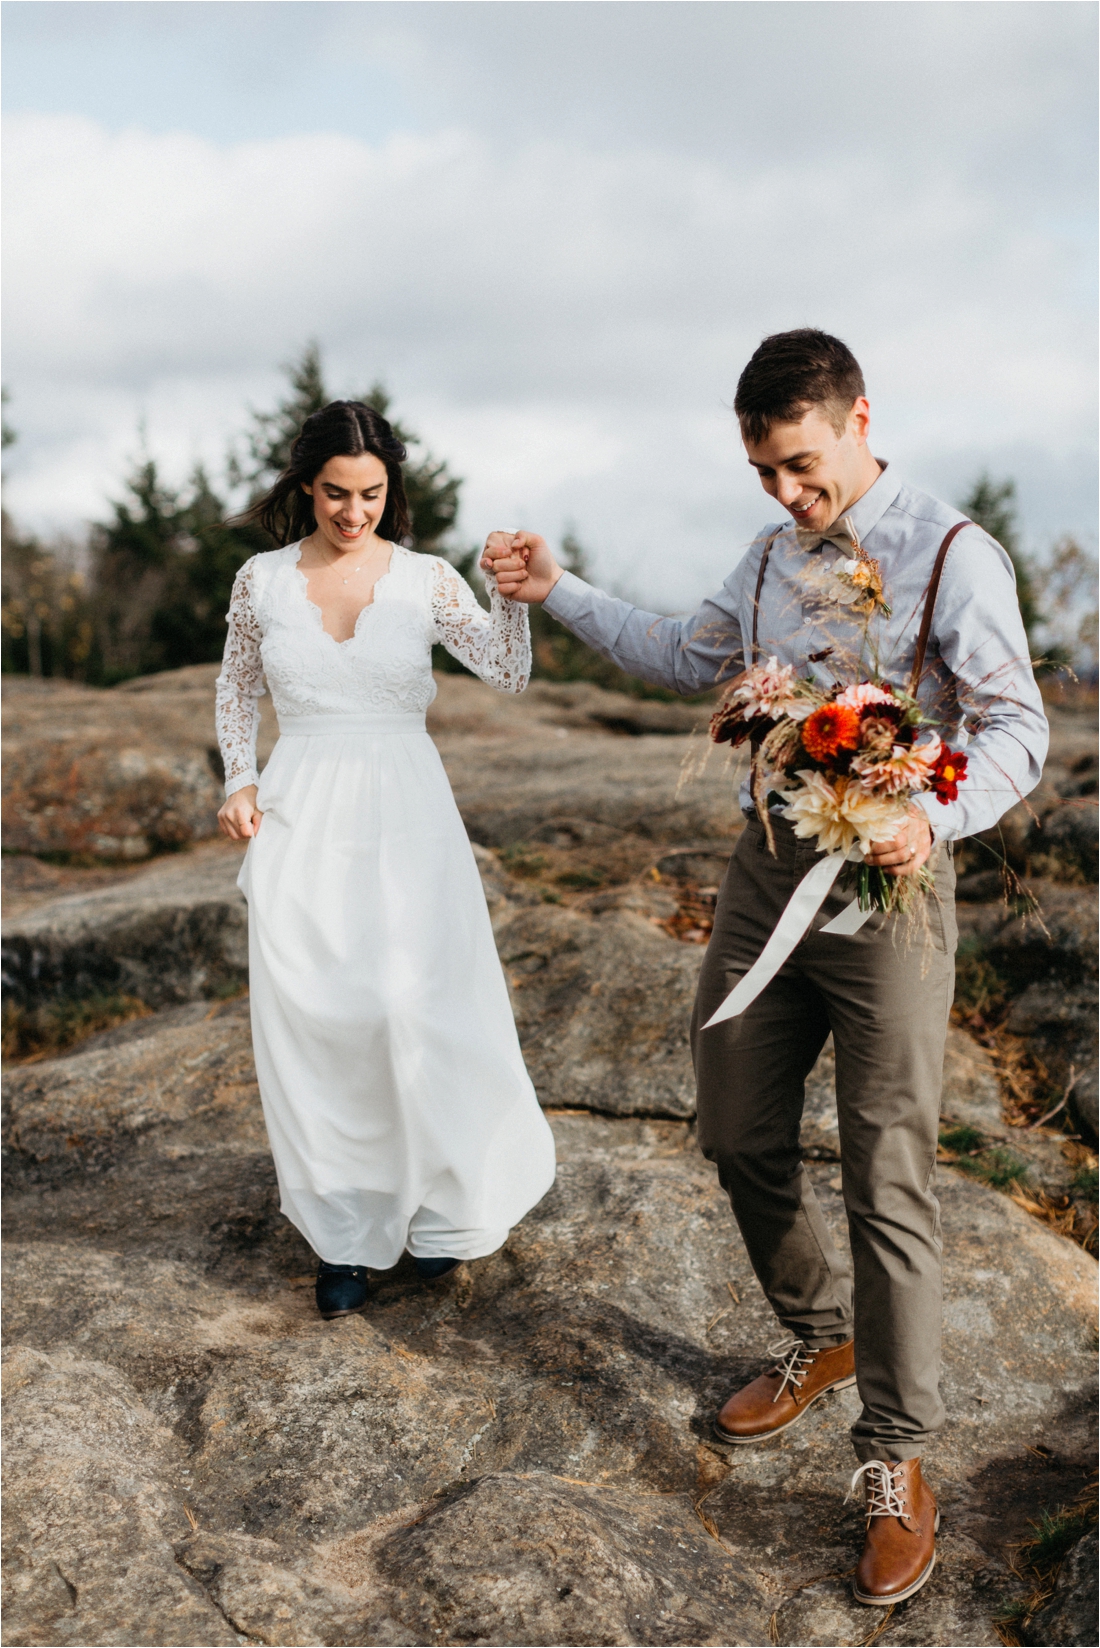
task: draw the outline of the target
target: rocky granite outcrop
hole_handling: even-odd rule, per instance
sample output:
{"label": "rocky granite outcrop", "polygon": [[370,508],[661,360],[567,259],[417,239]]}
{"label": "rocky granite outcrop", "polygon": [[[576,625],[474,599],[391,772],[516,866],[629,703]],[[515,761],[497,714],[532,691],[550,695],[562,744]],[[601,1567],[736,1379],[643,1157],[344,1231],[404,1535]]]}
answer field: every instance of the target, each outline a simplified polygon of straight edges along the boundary
{"label": "rocky granite outcrop", "polygon": [[[223,773],[213,719],[213,685],[218,665],[196,665],[98,690],[63,681],[5,678],[3,846],[7,852],[68,855],[90,861],[132,862],[214,836]],[[487,843],[514,838],[551,817],[568,816],[570,797],[600,794],[595,814],[620,827],[634,827],[646,814],[645,787],[673,788],[687,746],[706,728],[706,708],[636,699],[581,683],[535,683],[521,701],[501,696],[469,676],[441,675],[429,722],[467,795],[472,775],[484,774],[484,793],[479,804]],[[699,820],[715,820],[715,801],[710,794],[661,805],[660,818],[691,837]],[[258,756],[262,767],[278,734],[269,699],[262,701]],[[729,784],[718,778],[721,820],[729,825]],[[527,780],[510,800],[501,794],[523,771]],[[621,749],[608,760],[609,734],[620,734]]]}
{"label": "rocky granite outcrop", "polygon": [[[280,1215],[251,1057],[246,1000],[183,1003],[95,1036],[65,1057],[14,1068],[4,1086],[10,1406],[8,1639],[14,1643],[141,1642],[842,1643],[870,1628],[843,1580],[859,1548],[858,1515],[842,1503],[853,1398],[847,1393],[782,1440],[750,1453],[725,1450],[709,1434],[709,1416],[731,1384],[751,1374],[773,1329],[712,1173],[693,1147],[685,1021],[701,948],[674,943],[644,910],[663,888],[599,900],[596,912],[545,904],[484,848],[477,851],[530,1062],[559,1141],[559,1182],[503,1249],[436,1293],[422,1290],[405,1264],[382,1276],[365,1317],[323,1325],[312,1308],[310,1251]],[[1087,1474],[1092,1260],[994,1192],[948,1171],[941,1189],[948,1254],[948,1427],[932,1466],[946,1516],[938,1581],[892,1620],[883,1642],[996,1643],[996,1615],[1022,1590],[1006,1559],[1040,1504],[1055,1508],[1078,1491]],[[956,1030],[949,1051],[945,1104],[950,1119],[988,1132],[1000,1122],[997,1084],[987,1053]],[[811,1079],[803,1143],[828,1217],[844,1240],[829,1049]]]}
{"label": "rocky granite outcrop", "polygon": [[1000,901],[959,907],[960,937],[965,948],[989,965],[1009,997],[1005,1028],[1012,1034],[1027,1038],[1029,1047],[1045,1068],[1053,1086],[1062,1090],[1080,1129],[1095,1144],[1098,1124],[1097,957],[1097,895],[1095,887],[1033,879],[1027,886],[1039,905],[1036,913]]}
{"label": "rocky granite outcrop", "polygon": [[540,905],[503,914],[496,923],[497,944],[509,981],[524,1058],[543,1104],[553,1106],[580,1106],[613,1114],[635,1114],[685,1118],[694,1115],[694,1088],[688,1043],[688,1026],[701,955],[697,948],[673,942],[644,916],[632,910],[611,910],[594,918],[575,910]]}
{"label": "rocky granite outcrop", "polygon": [[[773,1330],[722,1196],[686,1122],[551,1112],[561,1162],[556,1186],[498,1253],[437,1291],[419,1288],[405,1263],[383,1276],[365,1316],[325,1325],[312,1307],[310,1252],[281,1217],[248,1055],[244,1001],[196,1023],[164,1025],[120,1043],[18,1070],[10,1081],[5,1328],[9,1339],[8,1641],[13,1643],[170,1642],[802,1643],[859,1641],[871,1627],[843,1583],[859,1549],[859,1515],[843,1502],[854,1392],[813,1410],[797,1430],[759,1450],[725,1450],[710,1436],[709,1417],[731,1385],[753,1373]],[[995,1614],[1019,1591],[1006,1558],[1037,1512],[1076,1493],[1090,1468],[1092,1260],[992,1191],[947,1172],[941,1188],[947,1255],[947,1428],[930,1467],[946,1513],[938,1580],[893,1619],[883,1642],[995,1643]],[[844,1239],[835,1165],[812,1163],[827,1217]]]}
{"label": "rocky granite outcrop", "polygon": [[143,1640],[183,1645],[233,1643],[239,1640],[212,1608],[208,1597],[176,1561],[172,1540],[180,1510],[172,1479],[178,1473],[181,1448],[170,1427],[154,1417],[117,1366],[64,1354],[49,1356],[25,1347],[4,1357],[3,1378],[6,1435],[5,1516],[8,1550],[16,1555],[6,1574],[5,1633],[13,1642],[93,1644]]}
{"label": "rocky granite outcrop", "polygon": [[[12,1071],[8,1091],[22,1108],[21,1136],[53,1158],[31,1115],[41,1113],[60,1139],[79,1138],[79,1150],[100,1148],[92,1119],[107,1098],[101,1053],[126,1046],[109,1081],[126,1085],[140,1116],[147,1087],[160,1084],[164,1048],[180,1037],[179,1069],[203,1065],[229,1035],[238,1065],[249,1068],[247,1017],[239,1006],[218,1007],[247,983],[247,913],[236,883],[242,852],[229,844],[211,843],[184,855],[170,857],[87,893],[24,895],[24,906],[4,927],[5,984],[10,997],[32,1008],[54,998],[114,990],[160,1011],[87,1039],[65,1059]],[[686,1120],[695,1114],[688,1025],[703,947],[673,941],[662,925],[677,906],[673,874],[685,861],[704,874],[720,877],[725,855],[717,850],[656,859],[670,874],[585,895],[575,904],[549,903],[526,881],[506,872],[500,853],[475,845],[526,1061],[544,1106]],[[1064,1194],[1074,1171],[1056,1134],[1008,1127],[1003,1120],[998,1079],[989,1053],[958,1028],[949,1031],[944,1100],[945,1127],[964,1125],[1023,1165],[1020,1182],[1056,1196]],[[839,1160],[831,1043],[808,1080],[803,1146],[817,1160]],[[1065,898],[1065,934],[1057,920],[1057,896],[1072,890],[1052,889],[1053,939],[1031,921],[1019,943],[1086,947],[1076,897]],[[979,906],[977,911],[995,936],[1015,923],[999,906]]]}
{"label": "rocky granite outcrop", "polygon": [[96,690],[61,681],[9,678],[5,684],[3,808],[3,848],[8,852],[67,854],[90,860],[132,861],[213,836],[221,800],[220,766],[207,692],[190,694],[168,689],[142,695],[137,709],[133,694]]}
{"label": "rocky granite outcrop", "polygon": [[1095,702],[1060,703],[1051,695],[1045,705],[1050,727],[1050,744],[1043,774],[1037,787],[1002,818],[996,827],[982,835],[966,854],[973,872],[987,871],[1005,856],[1013,869],[1024,876],[1066,878],[1085,883],[1097,881],[1098,779]]}
{"label": "rocky granite outcrop", "polygon": [[[709,1419],[730,1388],[756,1372],[775,1330],[712,1172],[695,1149],[686,1025],[705,934],[680,917],[705,910],[737,831],[730,773],[719,764],[677,790],[699,753],[698,708],[613,702],[591,687],[549,688],[524,705],[452,676],[433,713],[434,730],[471,830],[527,1059],[559,1145],[558,1183],[497,1254],[426,1290],[407,1261],[379,1276],[366,1314],[326,1325],[312,1306],[313,1255],[280,1213],[251,1055],[247,1001],[239,850],[213,843],[131,868],[72,869],[7,859],[18,883],[4,942],[26,1004],[114,989],[154,1011],[94,1035],[59,1056],[12,1067],[4,1084],[6,1493],[6,1640],[13,1644],[846,1643],[986,1645],[1001,1642],[997,1621],[1027,1590],[1010,1560],[1040,1514],[1077,1501],[1093,1469],[1093,1259],[1002,1195],[951,1166],[940,1168],[946,1267],[946,1427],[928,1462],[945,1517],[933,1583],[887,1618],[855,1606],[846,1583],[862,1538],[857,1507],[845,1503],[855,1392],[816,1406],[793,1431],[756,1450],[722,1448]],[[1090,955],[1080,903],[1088,889],[1056,882],[1047,899],[1047,948],[983,893],[962,925],[1021,1005],[1039,982],[1064,996]],[[991,1054],[958,1028],[948,1039],[944,1136],[972,1136],[1019,1161],[1015,1182],[1053,1194],[1066,1183],[1066,1142],[1054,1133],[1007,1128]],[[802,1145],[828,1221],[845,1241],[831,1047],[809,1079]],[[1074,1556],[1027,1632],[1034,1643],[1077,1642],[1088,1604],[1087,1559]],[[191,696],[191,734],[202,749],[210,669],[97,696],[144,707]]]}
{"label": "rocky granite outcrop", "polygon": [[742,825],[735,803],[737,767],[724,752],[715,752],[702,738],[657,735],[615,739],[596,733],[542,725],[508,740],[439,734],[436,740],[471,838],[485,845],[506,848],[521,844],[571,847],[576,842],[612,849],[618,836],[631,836],[650,843],[686,846],[696,842],[729,844]]}
{"label": "rocky granite outcrop", "polygon": [[3,984],[6,998],[25,1008],[35,1008],[58,997],[75,999],[113,992],[126,994],[154,1007],[229,994],[247,983],[247,910],[236,884],[243,853],[232,844],[211,842],[190,853],[162,857],[139,874],[92,889],[37,898],[25,894],[3,926]]}

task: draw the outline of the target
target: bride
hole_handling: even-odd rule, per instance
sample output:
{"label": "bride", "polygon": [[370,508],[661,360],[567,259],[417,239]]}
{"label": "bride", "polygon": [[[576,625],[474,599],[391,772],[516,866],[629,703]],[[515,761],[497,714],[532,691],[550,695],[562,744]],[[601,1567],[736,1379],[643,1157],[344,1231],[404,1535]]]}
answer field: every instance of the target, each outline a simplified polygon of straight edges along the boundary
{"label": "bride", "polygon": [[[252,1035],[262,1101],[285,1213],[319,1256],[316,1303],[326,1319],[361,1310],[368,1300],[368,1269],[390,1269],[407,1248],[424,1280],[437,1280],[463,1261],[491,1254],[554,1181],[554,1144],[522,1059],[477,867],[424,713],[436,693],[429,662],[436,641],[493,687],[518,694],[529,680],[530,650],[526,607],[502,600],[490,575],[488,614],[449,563],[400,547],[410,525],[401,468],[406,452],[383,416],[362,403],[337,401],[305,420],[285,471],[251,513],[285,547],[251,557],[236,576],[217,696],[217,725],[227,784],[219,825],[229,839],[250,841],[238,882],[248,901]],[[256,770],[257,705],[267,682],[281,734],[261,779]]]}

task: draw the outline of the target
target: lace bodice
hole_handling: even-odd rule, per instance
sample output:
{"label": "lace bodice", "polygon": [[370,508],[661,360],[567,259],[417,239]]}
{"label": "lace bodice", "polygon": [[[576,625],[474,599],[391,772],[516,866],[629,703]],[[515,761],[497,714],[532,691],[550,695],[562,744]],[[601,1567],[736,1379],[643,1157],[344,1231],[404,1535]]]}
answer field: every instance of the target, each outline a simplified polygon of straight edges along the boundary
{"label": "lace bodice", "polygon": [[300,544],[253,556],[238,572],[232,592],[223,665],[216,684],[216,724],[225,771],[227,796],[258,780],[255,751],[260,698],[269,688],[277,717],[425,711],[437,693],[431,670],[431,647],[438,642],[488,684],[518,694],[528,683],[531,657],[527,608],[501,598],[491,575],[485,578],[492,606],[485,612],[464,580],[446,561],[394,546],[390,569],[376,584],[373,602],[360,612],[352,637],[340,643],[324,630],[321,609],[308,599],[306,576],[299,570]]}

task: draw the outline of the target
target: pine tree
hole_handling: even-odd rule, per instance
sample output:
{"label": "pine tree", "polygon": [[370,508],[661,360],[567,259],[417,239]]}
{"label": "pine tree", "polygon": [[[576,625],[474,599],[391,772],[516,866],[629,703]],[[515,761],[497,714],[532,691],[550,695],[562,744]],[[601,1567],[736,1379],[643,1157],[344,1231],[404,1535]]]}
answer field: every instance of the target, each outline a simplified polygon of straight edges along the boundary
{"label": "pine tree", "polygon": [[252,412],[253,426],[245,437],[247,455],[243,462],[235,453],[231,453],[226,467],[231,486],[248,485],[250,501],[261,495],[289,463],[292,444],[306,418],[324,407],[331,398],[325,389],[319,346],[312,341],[304,349],[298,362],[289,364],[284,368],[290,381],[291,393],[277,404],[273,412]]}
{"label": "pine tree", "polygon": [[[289,463],[290,449],[306,417],[326,406],[333,397],[326,387],[319,346],[314,341],[307,345],[297,363],[286,366],[292,392],[270,413],[253,413],[253,427],[245,439],[247,457],[243,460],[235,455],[229,459],[228,472],[232,486],[247,485],[251,501],[260,496]],[[398,437],[410,451],[410,459],[403,468],[412,525],[412,548],[423,552],[448,553],[440,542],[453,530],[458,514],[461,479],[451,474],[447,463],[428,454],[413,462],[411,451],[422,444],[418,436],[390,413],[391,398],[382,384],[376,382],[364,393],[346,398],[360,400],[389,419]],[[457,550],[451,554],[462,571],[468,570],[474,556]]]}
{"label": "pine tree", "polygon": [[[0,449],[5,450],[17,440],[16,430],[9,424],[6,414],[0,414]],[[10,399],[10,394],[6,386],[0,389],[0,407],[6,408]]]}
{"label": "pine tree", "polygon": [[[74,546],[63,540],[52,547],[19,530],[5,509],[0,509],[0,656],[3,671],[40,677],[81,674],[91,647],[92,629],[84,581],[75,567]],[[5,450],[16,442],[18,435],[3,415],[0,445]],[[5,409],[10,397],[6,388],[2,390],[2,405]]]}
{"label": "pine tree", "polygon": [[1004,548],[1014,566],[1019,605],[1030,649],[1035,651],[1035,633],[1046,620],[1039,609],[1036,588],[1036,571],[1032,560],[1022,550],[1017,526],[1016,485],[1011,478],[996,484],[987,473],[982,473],[975,482],[968,496],[958,505],[963,513],[980,526]]}
{"label": "pine tree", "polygon": [[[104,685],[137,675],[221,659],[227,613],[235,572],[253,554],[272,548],[271,540],[258,524],[227,520],[228,507],[200,465],[181,491],[164,485],[154,458],[143,457],[134,468],[109,521],[92,529],[93,638],[86,677]],[[290,448],[306,417],[329,403],[319,348],[311,343],[288,369],[289,393],[269,412],[254,413],[240,453],[231,454],[226,467],[231,486],[247,487],[250,499],[257,499],[289,462]],[[404,467],[416,549],[439,552],[457,517],[460,479],[429,455]],[[35,667],[42,668],[33,607],[28,625],[23,621],[19,639]],[[387,416],[390,398],[380,384],[360,398]],[[468,573],[475,557],[473,552],[453,554],[460,572]],[[416,436],[395,421],[398,436],[410,447],[420,444]]]}
{"label": "pine tree", "polygon": [[201,464],[193,472],[178,517],[182,531],[176,545],[179,558],[179,600],[159,616],[153,632],[164,653],[172,662],[163,667],[179,667],[188,663],[220,660],[225,642],[226,618],[235,577],[241,565],[252,555],[271,547],[267,535],[255,524],[226,523],[227,505],[214,489]]}
{"label": "pine tree", "polygon": [[154,459],[141,460],[126,481],[126,495],[113,506],[113,519],[94,528],[91,541],[94,630],[95,639],[88,665],[88,678],[106,685],[129,677],[221,659],[225,638],[225,618],[236,573],[248,556],[270,547],[270,540],[257,526],[226,523],[227,505],[214,489],[202,465],[196,468],[183,492],[164,485]]}
{"label": "pine tree", "polygon": [[95,640],[90,666],[91,678],[104,684],[194,661],[189,657],[180,659],[174,642],[180,627],[179,610],[186,597],[186,579],[181,560],[188,535],[185,508],[178,493],[162,482],[155,459],[144,457],[125,481],[125,496],[114,503],[112,520],[94,527],[90,540]]}

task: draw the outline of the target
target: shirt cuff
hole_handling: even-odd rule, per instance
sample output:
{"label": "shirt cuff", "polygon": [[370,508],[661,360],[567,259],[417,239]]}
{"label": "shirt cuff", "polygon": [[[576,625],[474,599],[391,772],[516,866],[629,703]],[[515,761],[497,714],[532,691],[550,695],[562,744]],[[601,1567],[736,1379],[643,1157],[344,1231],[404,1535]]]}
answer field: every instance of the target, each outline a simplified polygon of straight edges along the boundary
{"label": "shirt cuff", "polygon": [[962,832],[958,818],[956,805],[950,802],[942,803],[932,792],[925,792],[913,798],[915,805],[923,811],[928,818],[934,843],[962,838]]}
{"label": "shirt cuff", "polygon": [[227,800],[236,792],[250,785],[259,785],[259,776],[255,769],[250,769],[226,781],[225,786],[225,794]]}
{"label": "shirt cuff", "polygon": [[576,575],[568,571],[564,571],[542,604],[544,610],[560,621],[565,622],[587,604],[593,592],[592,587]]}

